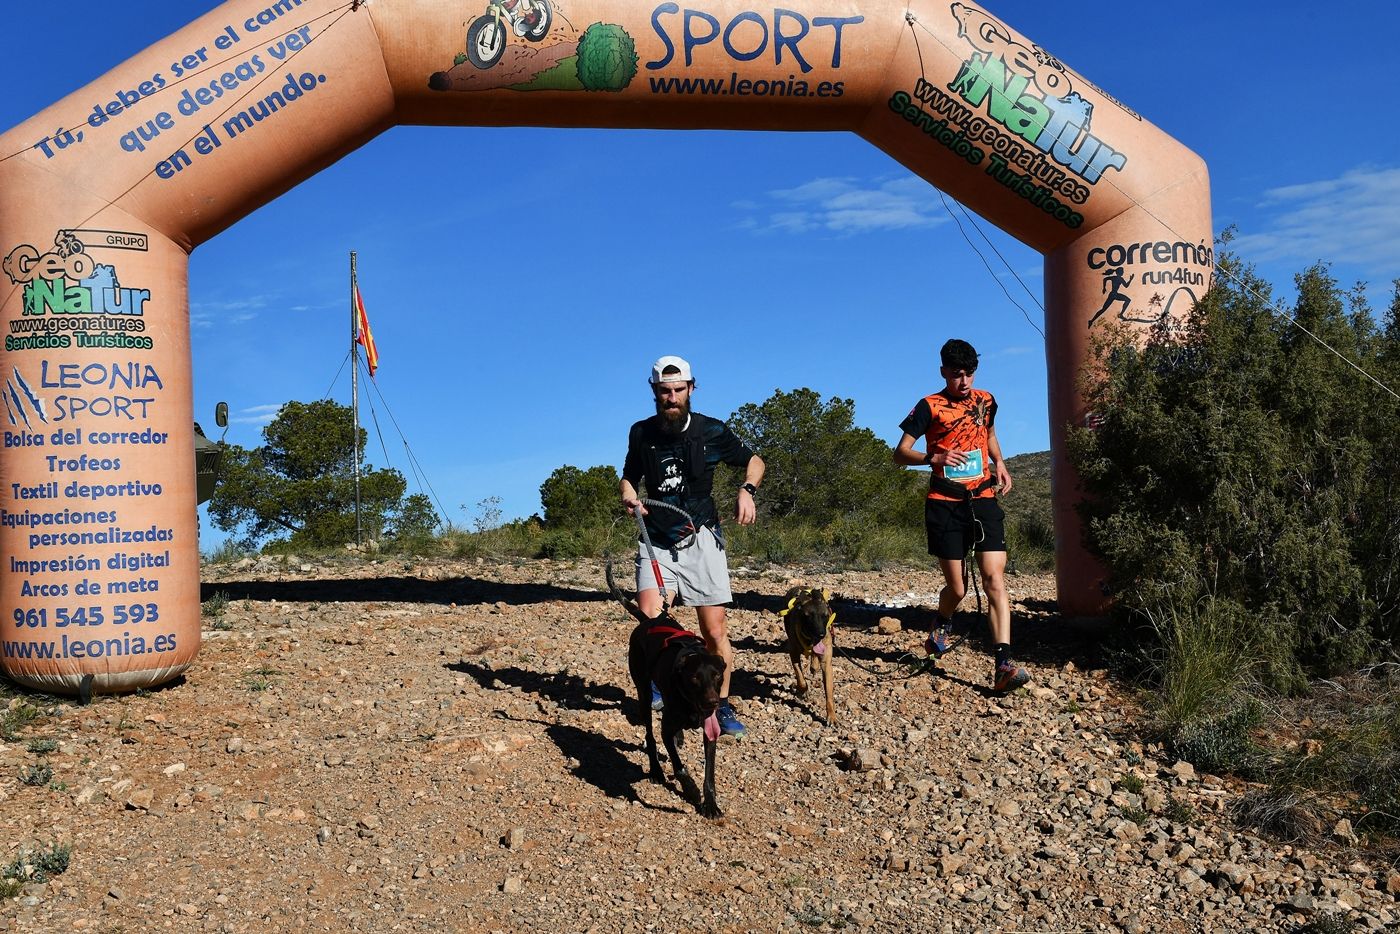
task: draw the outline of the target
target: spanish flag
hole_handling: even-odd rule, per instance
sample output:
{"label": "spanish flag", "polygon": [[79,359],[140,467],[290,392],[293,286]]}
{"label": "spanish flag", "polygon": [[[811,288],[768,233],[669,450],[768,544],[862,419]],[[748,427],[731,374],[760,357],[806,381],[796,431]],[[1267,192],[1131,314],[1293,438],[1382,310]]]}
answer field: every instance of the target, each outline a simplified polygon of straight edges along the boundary
{"label": "spanish flag", "polygon": [[378,364],[378,355],[376,345],[370,328],[362,298],[357,283],[355,289],[355,299],[357,311],[357,329],[356,342],[365,348],[365,354],[370,376],[374,377]]}

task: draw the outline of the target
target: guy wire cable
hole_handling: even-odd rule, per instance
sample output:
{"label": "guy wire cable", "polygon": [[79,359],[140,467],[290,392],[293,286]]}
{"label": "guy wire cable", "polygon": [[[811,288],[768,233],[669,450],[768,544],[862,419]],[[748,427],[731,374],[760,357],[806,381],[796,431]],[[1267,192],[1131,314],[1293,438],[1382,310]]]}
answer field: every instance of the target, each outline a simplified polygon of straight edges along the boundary
{"label": "guy wire cable", "polygon": [[[436,503],[442,517],[447,517],[447,512],[435,490],[428,479],[427,474],[410,446],[407,438],[386,399],[374,380],[370,378],[369,382],[380,399],[390,420],[403,443],[410,464],[415,465],[413,469],[422,471],[421,478],[421,485],[427,489],[432,499]],[[383,441],[381,435],[381,446]]]}
{"label": "guy wire cable", "polygon": [[[1297,321],[1296,317],[1270,302],[1268,298],[1216,261],[1213,266],[1219,273],[1262,302],[1275,314],[1284,318],[1317,343],[1393,397],[1400,401],[1400,394],[1356,363]],[[946,44],[940,37],[926,26],[911,12],[906,12],[905,19],[911,29],[920,63],[921,76],[927,83],[927,77],[917,36],[913,31],[915,24],[954,56],[958,57],[960,53]],[[1179,238],[1181,234],[1139,201],[1116,184],[1110,176],[1106,174],[1100,180],[1106,182],[1130,202],[1156,221],[1167,231]],[[992,86],[990,92],[1010,104],[1003,90]]]}
{"label": "guy wire cable", "polygon": [[[1030,325],[1039,333],[1044,341],[1046,336],[1043,331],[1031,318],[1024,307],[1011,297],[1010,293],[992,269],[985,257],[965,232],[961,223],[952,211],[943,192],[935,187],[949,216],[957,226],[964,239],[981,261],[989,274],[1003,292],[1009,302],[1019,309]],[[1013,269],[1011,274],[1016,275]]]}

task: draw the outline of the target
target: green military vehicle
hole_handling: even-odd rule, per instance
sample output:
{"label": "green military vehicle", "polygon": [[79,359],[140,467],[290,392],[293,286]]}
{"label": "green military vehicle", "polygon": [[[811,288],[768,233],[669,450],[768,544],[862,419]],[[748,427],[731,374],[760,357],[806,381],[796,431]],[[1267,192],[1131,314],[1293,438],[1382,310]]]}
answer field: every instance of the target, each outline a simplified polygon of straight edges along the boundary
{"label": "green military vehicle", "polygon": [[[197,420],[194,424],[194,446],[195,450],[197,505],[208,501],[212,496],[217,479],[224,447],[222,438],[216,443],[207,438]],[[216,407],[215,414],[216,425],[223,429],[227,428],[228,403],[219,402]]]}

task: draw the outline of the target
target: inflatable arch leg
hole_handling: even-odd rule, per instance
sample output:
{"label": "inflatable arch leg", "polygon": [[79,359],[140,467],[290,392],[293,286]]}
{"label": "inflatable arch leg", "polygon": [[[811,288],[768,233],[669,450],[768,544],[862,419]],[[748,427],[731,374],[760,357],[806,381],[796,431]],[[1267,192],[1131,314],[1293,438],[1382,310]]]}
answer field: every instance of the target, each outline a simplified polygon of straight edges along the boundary
{"label": "inflatable arch leg", "polygon": [[0,598],[6,617],[3,631],[6,674],[23,684],[49,692],[72,693],[84,674],[93,674],[96,692],[124,691],[164,683],[184,670],[199,648],[199,586],[194,479],[186,251],[141,221],[50,174],[23,168],[23,197],[48,217],[82,221],[81,226],[26,225],[17,235],[7,226],[3,282],[14,301],[7,301],[9,346],[3,365],[4,425],[0,469],[6,479],[0,533]]}

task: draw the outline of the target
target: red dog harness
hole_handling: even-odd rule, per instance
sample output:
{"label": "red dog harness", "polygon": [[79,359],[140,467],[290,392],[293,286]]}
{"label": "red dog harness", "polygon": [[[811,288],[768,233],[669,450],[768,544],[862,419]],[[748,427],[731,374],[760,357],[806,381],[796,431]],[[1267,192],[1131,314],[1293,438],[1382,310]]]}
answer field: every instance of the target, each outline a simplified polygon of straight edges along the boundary
{"label": "red dog harness", "polygon": [[659,640],[659,645],[653,645],[655,652],[650,654],[658,656],[678,641],[699,643],[703,647],[703,639],[695,633],[680,627],[663,623],[654,623],[647,628],[646,635],[648,640],[654,642]]}

